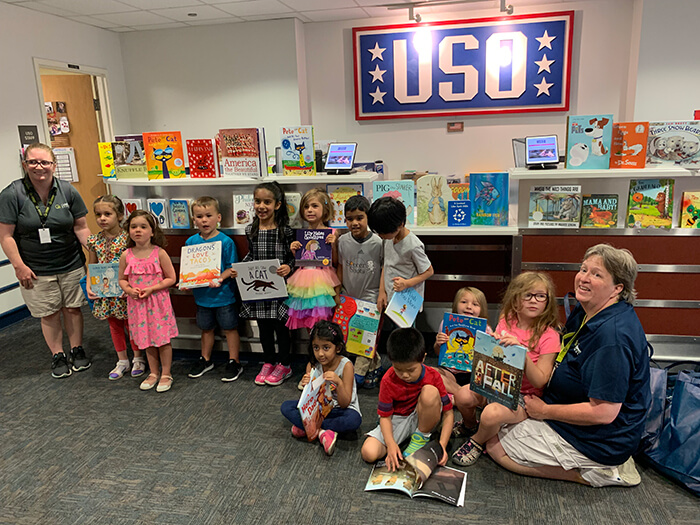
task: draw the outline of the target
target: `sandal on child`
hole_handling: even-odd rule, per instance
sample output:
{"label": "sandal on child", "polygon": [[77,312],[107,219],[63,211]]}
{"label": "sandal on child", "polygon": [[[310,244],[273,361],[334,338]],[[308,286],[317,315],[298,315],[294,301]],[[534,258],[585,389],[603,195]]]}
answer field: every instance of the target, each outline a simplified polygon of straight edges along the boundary
{"label": "sandal on child", "polygon": [[146,360],[141,357],[134,357],[131,372],[131,376],[135,378],[141,376],[145,373],[146,369]]}
{"label": "sandal on child", "polygon": [[[145,391],[148,390],[152,389],[157,385],[159,380],[159,376],[156,374],[152,373],[148,375],[148,376],[140,385],[140,389]],[[152,380],[151,382],[151,378],[155,378]]]}
{"label": "sandal on child", "polygon": [[[171,389],[173,381],[173,380],[172,376],[168,375],[165,375],[161,376],[160,381],[157,386],[156,389],[157,392],[165,392]],[[163,383],[164,379],[167,382]]]}
{"label": "sandal on child", "polygon": [[128,372],[131,368],[129,364],[128,359],[125,363],[118,361],[114,369],[110,372],[108,376],[110,380],[117,380],[123,377],[124,373]]}
{"label": "sandal on child", "polygon": [[483,446],[471,439],[470,439],[462,445],[452,456],[452,462],[459,466],[472,466],[479,458],[483,451]]}

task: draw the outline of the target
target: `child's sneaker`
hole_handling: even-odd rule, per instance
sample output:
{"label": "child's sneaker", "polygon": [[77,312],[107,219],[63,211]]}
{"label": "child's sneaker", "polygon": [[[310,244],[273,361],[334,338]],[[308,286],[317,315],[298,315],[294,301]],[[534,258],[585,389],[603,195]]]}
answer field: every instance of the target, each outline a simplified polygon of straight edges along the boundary
{"label": "child's sneaker", "polygon": [[223,382],[232,382],[236,380],[240,376],[243,371],[242,367],[238,361],[234,359],[230,359],[226,366],[224,375],[221,380]]}
{"label": "child's sneaker", "polygon": [[281,363],[278,363],[268,376],[266,377],[265,382],[268,385],[273,386],[277,386],[283,383],[284,380],[292,376],[292,372],[291,367],[282,365]]}
{"label": "child's sneaker", "polygon": [[131,372],[131,376],[135,378],[141,376],[145,373],[146,369],[146,360],[141,357],[134,357]]}
{"label": "child's sneaker", "polygon": [[298,427],[294,424],[291,429],[292,435],[296,438],[301,439],[299,438],[304,438],[307,436],[306,431],[302,428]]}
{"label": "child's sneaker", "polygon": [[472,466],[479,458],[483,451],[483,446],[471,439],[470,439],[462,445],[452,456],[452,462],[459,466]]}
{"label": "child's sneaker", "polygon": [[406,457],[415,452],[424,446],[430,439],[430,434],[425,434],[419,431],[415,431],[411,436],[411,440],[409,444],[403,453],[403,456]]}
{"label": "child's sneaker", "polygon": [[205,373],[213,369],[214,366],[212,361],[208,361],[201,355],[198,360],[194,363],[189,372],[187,377],[194,378],[199,378]]}
{"label": "child's sneaker", "polygon": [[337,439],[337,433],[331,430],[321,430],[319,434],[319,439],[324,449],[325,453],[329,456],[333,455]]}
{"label": "child's sneaker", "polygon": [[267,377],[270,375],[275,367],[273,364],[265,363],[259,373],[256,377],[254,381],[255,385],[265,385]]}
{"label": "child's sneaker", "polygon": [[128,360],[119,360],[116,365],[114,369],[110,372],[108,376],[110,380],[117,380],[123,377],[124,373],[128,372],[131,367]]}

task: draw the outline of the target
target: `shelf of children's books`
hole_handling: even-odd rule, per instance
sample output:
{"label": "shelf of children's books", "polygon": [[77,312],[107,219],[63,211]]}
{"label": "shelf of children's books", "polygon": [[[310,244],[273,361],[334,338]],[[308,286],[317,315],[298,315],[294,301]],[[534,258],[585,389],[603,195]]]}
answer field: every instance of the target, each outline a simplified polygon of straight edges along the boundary
{"label": "shelf of children's books", "polygon": [[698,171],[675,166],[659,166],[650,168],[634,169],[553,169],[535,170],[524,168],[513,168],[508,171],[512,180],[550,180],[554,183],[560,184],[565,180],[590,179],[613,179],[636,178],[663,178],[694,177],[698,176]]}
{"label": "shelf of children's books", "polygon": [[501,226],[479,226],[457,227],[422,227],[407,225],[410,231],[419,236],[435,236],[439,235],[458,236],[499,236],[497,235],[513,236],[518,234],[518,228],[509,226],[505,227]]}
{"label": "shelf of children's books", "polygon": [[659,237],[668,236],[700,236],[700,229],[682,228],[672,228],[668,229],[658,228],[520,228],[518,235],[558,236],[566,235],[605,236],[655,236]]}
{"label": "shelf of children's books", "polygon": [[371,182],[377,179],[377,174],[373,172],[360,172],[346,175],[330,175],[323,173],[313,176],[269,176],[262,178],[226,177],[210,178],[189,178],[167,179],[105,179],[105,183],[120,186],[145,186],[149,187],[160,186],[207,186],[211,185],[224,186],[238,185],[243,186],[254,186],[259,183],[275,181],[281,184],[299,184],[352,183],[364,183]]}

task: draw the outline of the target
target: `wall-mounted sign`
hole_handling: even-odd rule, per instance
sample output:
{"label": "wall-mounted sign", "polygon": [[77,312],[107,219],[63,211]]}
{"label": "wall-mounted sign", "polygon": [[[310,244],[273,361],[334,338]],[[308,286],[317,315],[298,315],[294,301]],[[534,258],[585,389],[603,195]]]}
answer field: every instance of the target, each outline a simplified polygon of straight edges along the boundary
{"label": "wall-mounted sign", "polygon": [[356,120],[360,120],[547,111],[568,111],[574,11],[482,19],[353,28]]}

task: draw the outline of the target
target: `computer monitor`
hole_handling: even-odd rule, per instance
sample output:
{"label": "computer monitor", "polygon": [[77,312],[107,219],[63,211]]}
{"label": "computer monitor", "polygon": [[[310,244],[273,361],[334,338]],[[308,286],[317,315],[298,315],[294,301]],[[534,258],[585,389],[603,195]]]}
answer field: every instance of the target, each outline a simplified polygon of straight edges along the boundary
{"label": "computer monitor", "polygon": [[526,163],[527,167],[537,169],[539,168],[556,167],[559,162],[557,135],[548,135],[542,136],[526,137],[525,141],[526,157]]}
{"label": "computer monitor", "polygon": [[330,143],[324,168],[324,171],[328,173],[341,173],[339,172],[349,173],[352,171],[357,148],[357,143]]}

